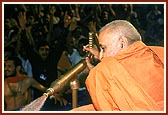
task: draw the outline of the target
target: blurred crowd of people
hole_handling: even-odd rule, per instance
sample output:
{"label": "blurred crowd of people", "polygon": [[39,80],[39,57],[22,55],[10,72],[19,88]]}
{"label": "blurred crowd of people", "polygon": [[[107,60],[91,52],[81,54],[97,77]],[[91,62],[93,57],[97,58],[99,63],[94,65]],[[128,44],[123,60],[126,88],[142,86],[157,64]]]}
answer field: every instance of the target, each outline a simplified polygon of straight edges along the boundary
{"label": "blurred crowd of people", "polygon": [[[98,32],[100,28],[109,22],[118,19],[127,20],[133,24],[138,30],[142,36],[142,41],[148,45],[155,45],[164,46],[164,4],[4,4],[4,59],[5,61],[14,56],[19,58],[22,63],[22,69],[21,73],[26,74],[30,77],[32,77],[38,82],[44,86],[44,87],[49,88],[51,83],[58,78],[81,60],[87,54],[82,49],[88,42],[89,32]],[[81,88],[85,87],[85,80],[87,76],[87,72],[84,71],[78,75],[80,83]],[[44,92],[34,89],[31,92],[33,100],[41,96]],[[66,95],[70,92],[68,87],[60,94]],[[87,95],[87,90],[85,98],[89,98],[86,102],[81,104],[82,105],[90,103],[89,95]],[[5,79],[11,76],[5,75]],[[83,97],[79,95],[79,101]],[[49,110],[48,107],[43,110]],[[65,109],[59,109],[62,110],[67,110]]]}

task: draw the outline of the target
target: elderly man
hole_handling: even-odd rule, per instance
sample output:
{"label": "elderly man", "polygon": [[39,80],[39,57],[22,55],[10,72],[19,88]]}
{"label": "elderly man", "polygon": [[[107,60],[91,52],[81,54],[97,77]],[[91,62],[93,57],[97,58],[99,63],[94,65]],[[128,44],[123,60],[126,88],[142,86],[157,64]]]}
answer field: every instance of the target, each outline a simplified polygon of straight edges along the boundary
{"label": "elderly man", "polygon": [[85,50],[90,52],[101,61],[101,62],[94,67],[90,62],[89,58],[87,56],[86,60],[88,67],[90,70],[89,74],[85,82],[93,103],[93,104],[77,108],[71,111],[95,111],[93,110],[102,111],[164,111],[164,72],[163,47],[159,47],[155,46],[151,47],[145,45],[141,40],[141,36],[133,25],[127,21],[123,20],[116,20],[111,22],[106,25],[100,30],[98,40],[102,51],[98,52],[94,49],[88,48],[86,46]]}

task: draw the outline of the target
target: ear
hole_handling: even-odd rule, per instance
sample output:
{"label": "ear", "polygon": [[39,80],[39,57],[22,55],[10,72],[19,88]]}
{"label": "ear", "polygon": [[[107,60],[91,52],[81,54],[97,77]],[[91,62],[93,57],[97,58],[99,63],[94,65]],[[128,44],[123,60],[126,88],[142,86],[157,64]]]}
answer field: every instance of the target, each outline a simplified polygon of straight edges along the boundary
{"label": "ear", "polygon": [[128,39],[126,37],[122,36],[122,38],[121,36],[119,40],[121,47],[121,49],[129,47],[128,46]]}
{"label": "ear", "polygon": [[16,69],[17,74],[19,74],[21,70],[21,66],[17,66]]}

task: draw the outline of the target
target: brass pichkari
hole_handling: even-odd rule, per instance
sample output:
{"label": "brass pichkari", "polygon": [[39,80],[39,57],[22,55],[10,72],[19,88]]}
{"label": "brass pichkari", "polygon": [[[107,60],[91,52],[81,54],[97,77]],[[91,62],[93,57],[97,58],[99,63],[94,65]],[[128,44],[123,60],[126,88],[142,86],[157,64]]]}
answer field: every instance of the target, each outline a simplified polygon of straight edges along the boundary
{"label": "brass pichkari", "polygon": [[81,71],[85,69],[86,65],[86,63],[85,59],[83,59],[79,62],[66,73],[65,74],[60,76],[60,79],[55,80],[51,85],[50,88],[48,88],[47,92],[43,94],[46,95],[47,97],[52,95],[57,92],[58,92],[66,86],[70,81],[70,80],[74,78],[76,74],[80,73]]}

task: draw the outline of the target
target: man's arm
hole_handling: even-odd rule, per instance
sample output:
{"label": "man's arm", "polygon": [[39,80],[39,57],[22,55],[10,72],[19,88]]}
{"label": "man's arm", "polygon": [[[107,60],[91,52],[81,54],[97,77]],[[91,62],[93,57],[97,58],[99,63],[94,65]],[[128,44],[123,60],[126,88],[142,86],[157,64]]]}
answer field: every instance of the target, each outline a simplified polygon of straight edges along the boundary
{"label": "man's arm", "polygon": [[33,78],[31,77],[29,77],[28,81],[30,85],[31,83],[31,86],[44,92],[48,91],[47,90],[47,88],[42,85]]}

